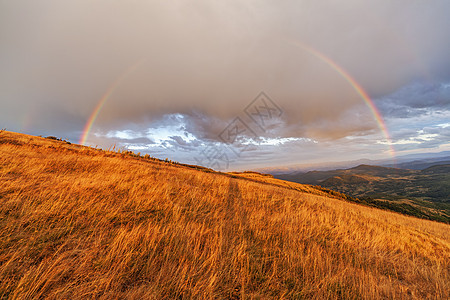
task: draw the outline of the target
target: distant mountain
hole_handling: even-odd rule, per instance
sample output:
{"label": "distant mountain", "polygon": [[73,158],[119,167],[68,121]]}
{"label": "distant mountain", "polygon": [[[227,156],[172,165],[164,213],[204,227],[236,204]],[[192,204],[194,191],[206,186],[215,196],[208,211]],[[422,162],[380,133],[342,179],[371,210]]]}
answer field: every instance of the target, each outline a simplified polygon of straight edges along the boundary
{"label": "distant mountain", "polygon": [[[352,161],[330,162],[324,163],[302,164],[299,164],[287,166],[273,167],[259,168],[254,170],[262,173],[275,174],[290,174],[305,173],[311,171],[324,171],[336,169],[342,169],[354,167],[359,165],[364,164],[376,165],[378,161],[367,159],[362,159],[358,160]],[[390,162],[384,161],[384,163],[389,163]]]}
{"label": "distant mountain", "polygon": [[393,167],[405,169],[422,170],[427,168],[433,166],[437,165],[450,164],[450,156],[448,157],[443,157],[428,159],[410,161],[401,163],[393,164],[388,164],[382,166],[389,167]]}
{"label": "distant mountain", "polygon": [[305,173],[301,172],[290,174],[274,174],[275,177],[280,179],[306,184],[311,184],[320,185],[321,182],[325,180],[336,176],[349,175],[362,175],[360,174],[382,177],[393,175],[411,175],[417,172],[413,170],[408,170],[395,168],[376,166],[364,164],[348,169],[342,169],[323,171],[310,171]]}
{"label": "distant mountain", "polygon": [[389,201],[390,206],[407,203],[415,209],[437,211],[442,215],[444,220],[450,221],[450,164],[443,164],[441,165],[434,165],[422,170],[415,170],[367,165],[360,165],[352,168],[323,171],[312,171],[304,173],[286,174],[273,175],[276,178],[303,184],[310,184],[333,190],[358,198],[363,199],[370,203],[376,203],[376,207],[384,203],[378,200]]}
{"label": "distant mountain", "polygon": [[381,176],[394,175],[392,174],[399,175],[405,175],[413,173],[415,172],[410,171],[412,170],[389,167],[388,167],[369,165],[359,165],[359,166],[344,170],[344,172],[349,173],[364,174],[368,174],[376,176]]}
{"label": "distant mountain", "polygon": [[352,168],[363,164],[367,165],[406,169],[421,170],[434,165],[450,164],[450,151],[442,151],[444,152],[432,153],[421,153],[396,156],[395,161],[391,158],[378,160],[362,159],[351,161],[331,162],[311,164],[298,164],[286,166],[271,167],[255,169],[255,171],[272,174],[272,175],[281,174],[292,174],[305,173],[311,171],[323,171]]}
{"label": "distant mountain", "polygon": [[400,161],[411,161],[420,160],[435,159],[439,159],[446,158],[450,157],[450,151],[440,151],[442,152],[424,153],[418,153],[402,155],[401,156],[397,156],[397,160]]}

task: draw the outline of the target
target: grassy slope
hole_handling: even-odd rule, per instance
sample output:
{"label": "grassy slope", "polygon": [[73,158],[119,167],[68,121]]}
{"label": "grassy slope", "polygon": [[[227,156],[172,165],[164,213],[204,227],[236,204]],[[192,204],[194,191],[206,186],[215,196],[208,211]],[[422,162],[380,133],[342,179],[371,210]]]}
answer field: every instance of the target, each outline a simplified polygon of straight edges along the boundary
{"label": "grassy slope", "polygon": [[422,220],[319,195],[308,187],[302,192],[276,182],[256,176],[251,180],[235,176],[201,171],[186,167],[32,137],[0,131],[0,297],[30,299],[39,297],[81,299],[92,297],[106,299],[123,298],[138,299],[209,298],[366,298],[449,298],[450,225]]}

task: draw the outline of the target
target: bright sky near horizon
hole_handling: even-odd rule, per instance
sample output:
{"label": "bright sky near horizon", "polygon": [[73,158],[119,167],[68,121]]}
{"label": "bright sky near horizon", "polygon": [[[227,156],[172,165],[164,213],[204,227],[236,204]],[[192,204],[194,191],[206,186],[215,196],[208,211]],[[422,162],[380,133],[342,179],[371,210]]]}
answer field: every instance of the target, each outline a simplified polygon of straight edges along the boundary
{"label": "bright sky near horizon", "polygon": [[392,0],[244,1],[175,1],[1,0],[0,8],[0,128],[37,135],[53,135],[76,142],[107,148],[113,145],[162,158],[227,170],[254,168],[368,158],[389,158],[396,154],[450,150],[450,1]]}

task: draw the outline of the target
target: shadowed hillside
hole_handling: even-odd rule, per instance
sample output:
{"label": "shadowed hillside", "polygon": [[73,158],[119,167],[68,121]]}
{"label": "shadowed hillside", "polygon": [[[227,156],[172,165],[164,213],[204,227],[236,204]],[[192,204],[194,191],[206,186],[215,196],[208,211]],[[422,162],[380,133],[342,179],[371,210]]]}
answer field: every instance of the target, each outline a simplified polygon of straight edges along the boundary
{"label": "shadowed hillside", "polygon": [[228,174],[141,157],[127,153],[114,153],[71,144],[62,141],[34,137],[7,132],[0,132],[0,298],[25,299],[49,298],[54,299],[173,299],[204,298],[231,299],[386,299],[448,299],[450,286],[450,225],[419,219],[343,201],[340,197],[312,187],[286,182],[255,173]]}

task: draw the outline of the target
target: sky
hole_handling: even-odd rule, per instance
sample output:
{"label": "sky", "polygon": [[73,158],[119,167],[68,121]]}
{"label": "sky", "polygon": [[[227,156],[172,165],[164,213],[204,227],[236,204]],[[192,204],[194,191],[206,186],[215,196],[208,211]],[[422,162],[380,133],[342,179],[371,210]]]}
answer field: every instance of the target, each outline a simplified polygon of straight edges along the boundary
{"label": "sky", "polygon": [[44,136],[53,135],[73,142],[106,149],[114,147],[190,164],[198,164],[220,170],[238,170],[362,159],[394,158],[404,154],[450,150],[450,5],[449,0],[357,0],[279,1],[269,0],[189,1],[17,0],[0,0],[0,127],[12,131]]}

